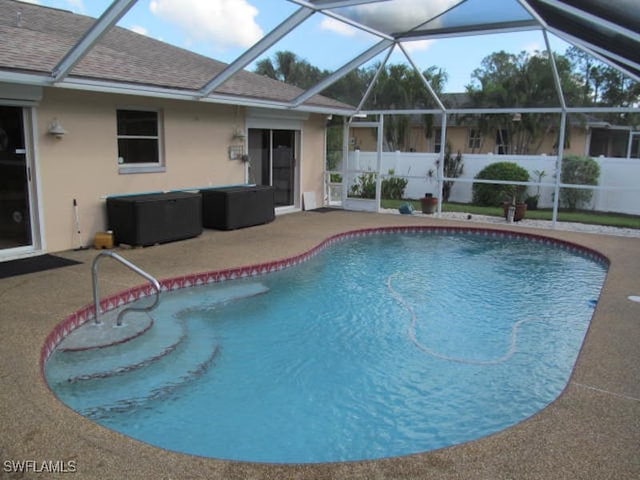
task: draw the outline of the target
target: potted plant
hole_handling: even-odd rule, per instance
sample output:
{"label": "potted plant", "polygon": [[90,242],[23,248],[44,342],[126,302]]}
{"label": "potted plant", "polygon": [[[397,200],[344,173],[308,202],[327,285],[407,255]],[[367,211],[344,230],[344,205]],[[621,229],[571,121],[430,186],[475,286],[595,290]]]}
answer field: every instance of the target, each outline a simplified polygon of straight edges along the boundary
{"label": "potted plant", "polygon": [[505,200],[503,203],[503,210],[505,218],[509,221],[519,221],[524,218],[527,210],[527,204],[522,198],[527,187],[511,185],[507,185],[504,190],[505,196]]}
{"label": "potted plant", "polygon": [[425,193],[425,196],[421,200],[422,213],[427,214],[432,214],[436,211],[438,203],[438,198],[434,197],[432,193]]}

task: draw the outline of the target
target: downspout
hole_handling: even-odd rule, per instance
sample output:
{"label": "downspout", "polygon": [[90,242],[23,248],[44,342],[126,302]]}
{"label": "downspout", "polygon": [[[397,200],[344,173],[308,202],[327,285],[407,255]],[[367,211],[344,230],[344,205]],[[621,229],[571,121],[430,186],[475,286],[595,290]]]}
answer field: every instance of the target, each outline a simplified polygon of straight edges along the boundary
{"label": "downspout", "polygon": [[343,135],[342,158],[342,181],[341,204],[344,209],[347,198],[348,192],[348,166],[349,144],[349,132],[350,130],[349,125],[351,121],[351,118],[343,117]]}
{"label": "downspout", "polygon": [[377,141],[377,162],[376,169],[377,173],[376,178],[376,193],[375,197],[376,205],[376,212],[379,212],[381,207],[381,186],[382,180],[381,175],[382,155],[384,135],[384,114],[379,114],[379,121]]}
{"label": "downspout", "polygon": [[444,174],[444,157],[446,149],[446,143],[447,115],[444,109],[442,113],[441,132],[441,146],[439,154],[438,165],[437,181],[438,187],[438,193],[437,218],[441,217],[442,210]]}

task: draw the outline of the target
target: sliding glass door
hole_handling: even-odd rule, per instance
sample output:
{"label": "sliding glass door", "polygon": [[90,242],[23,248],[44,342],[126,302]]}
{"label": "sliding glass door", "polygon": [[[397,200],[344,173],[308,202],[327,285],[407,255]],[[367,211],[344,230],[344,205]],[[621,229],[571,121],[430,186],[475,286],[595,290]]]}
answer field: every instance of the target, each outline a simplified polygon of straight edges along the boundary
{"label": "sliding glass door", "polygon": [[293,130],[259,129],[249,129],[248,145],[249,151],[249,181],[256,184],[272,186],[274,189],[275,207],[291,206],[295,205],[296,175],[296,140],[297,132]]}
{"label": "sliding glass door", "polygon": [[27,160],[27,151],[25,142],[23,108],[19,107],[5,106],[0,106],[0,251],[22,247],[32,246],[33,241],[30,203],[30,194],[31,172]]}

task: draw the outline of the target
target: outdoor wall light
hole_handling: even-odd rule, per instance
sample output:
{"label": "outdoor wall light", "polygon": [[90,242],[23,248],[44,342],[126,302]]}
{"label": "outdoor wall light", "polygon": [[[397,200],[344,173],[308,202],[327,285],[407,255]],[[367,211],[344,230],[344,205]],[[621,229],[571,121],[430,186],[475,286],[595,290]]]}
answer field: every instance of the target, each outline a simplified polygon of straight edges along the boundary
{"label": "outdoor wall light", "polygon": [[241,130],[236,128],[233,133],[232,138],[233,140],[238,141],[244,141],[245,137],[245,135],[244,131]]}
{"label": "outdoor wall light", "polygon": [[49,125],[48,130],[48,134],[53,136],[58,139],[61,139],[67,132],[57,118],[54,118],[52,122]]}

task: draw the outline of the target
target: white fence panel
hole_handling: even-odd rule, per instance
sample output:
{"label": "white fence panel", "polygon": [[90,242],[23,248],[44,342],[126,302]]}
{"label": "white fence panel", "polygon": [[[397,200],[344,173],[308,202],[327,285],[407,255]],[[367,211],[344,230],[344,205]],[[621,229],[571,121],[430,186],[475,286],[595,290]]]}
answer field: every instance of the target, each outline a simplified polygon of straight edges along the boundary
{"label": "white fence panel", "polygon": [[[536,171],[544,171],[545,175],[542,179],[542,183],[554,183],[555,157],[541,156],[515,156],[484,154],[465,154],[463,157],[463,174],[458,178],[471,181],[480,171],[490,164],[498,162],[514,162],[519,164],[529,172],[530,177],[530,181],[537,181]],[[472,183],[456,181],[453,186],[449,200],[454,202],[469,203],[472,201]],[[539,207],[544,208],[551,208],[553,204],[553,187],[541,187],[540,192]],[[537,187],[530,186],[528,190],[530,195],[537,194]]]}
{"label": "white fence panel", "polygon": [[[591,208],[600,211],[640,215],[640,160],[636,159],[606,158],[600,157],[595,160],[600,164],[601,172],[599,187],[612,187],[611,191],[599,189],[594,191]],[[509,161],[517,163],[526,169],[530,175],[530,181],[534,182],[538,180],[536,172],[544,171],[541,183],[548,185],[540,187],[539,208],[549,208],[553,207],[553,199],[556,157],[543,155],[522,156],[483,154],[463,154],[464,172],[454,183],[449,200],[454,202],[467,203],[472,202],[472,180],[481,170],[491,163]],[[421,153],[383,152],[380,172],[385,176],[393,169],[394,175],[407,178],[408,182],[404,197],[416,199],[422,197],[427,193],[437,194],[437,162],[439,155],[435,153]],[[348,163],[350,170],[367,171],[375,171],[377,162],[377,152],[350,151]],[[528,195],[538,194],[538,187],[528,186]],[[351,184],[359,174],[348,175],[348,180]]]}
{"label": "white fence panel", "polygon": [[607,212],[616,212],[636,215],[640,215],[640,159],[630,159],[598,157],[596,160],[599,164],[601,168],[601,172],[599,185],[605,187],[612,187],[615,189],[609,190],[598,190],[594,192],[594,204],[595,210]]}

